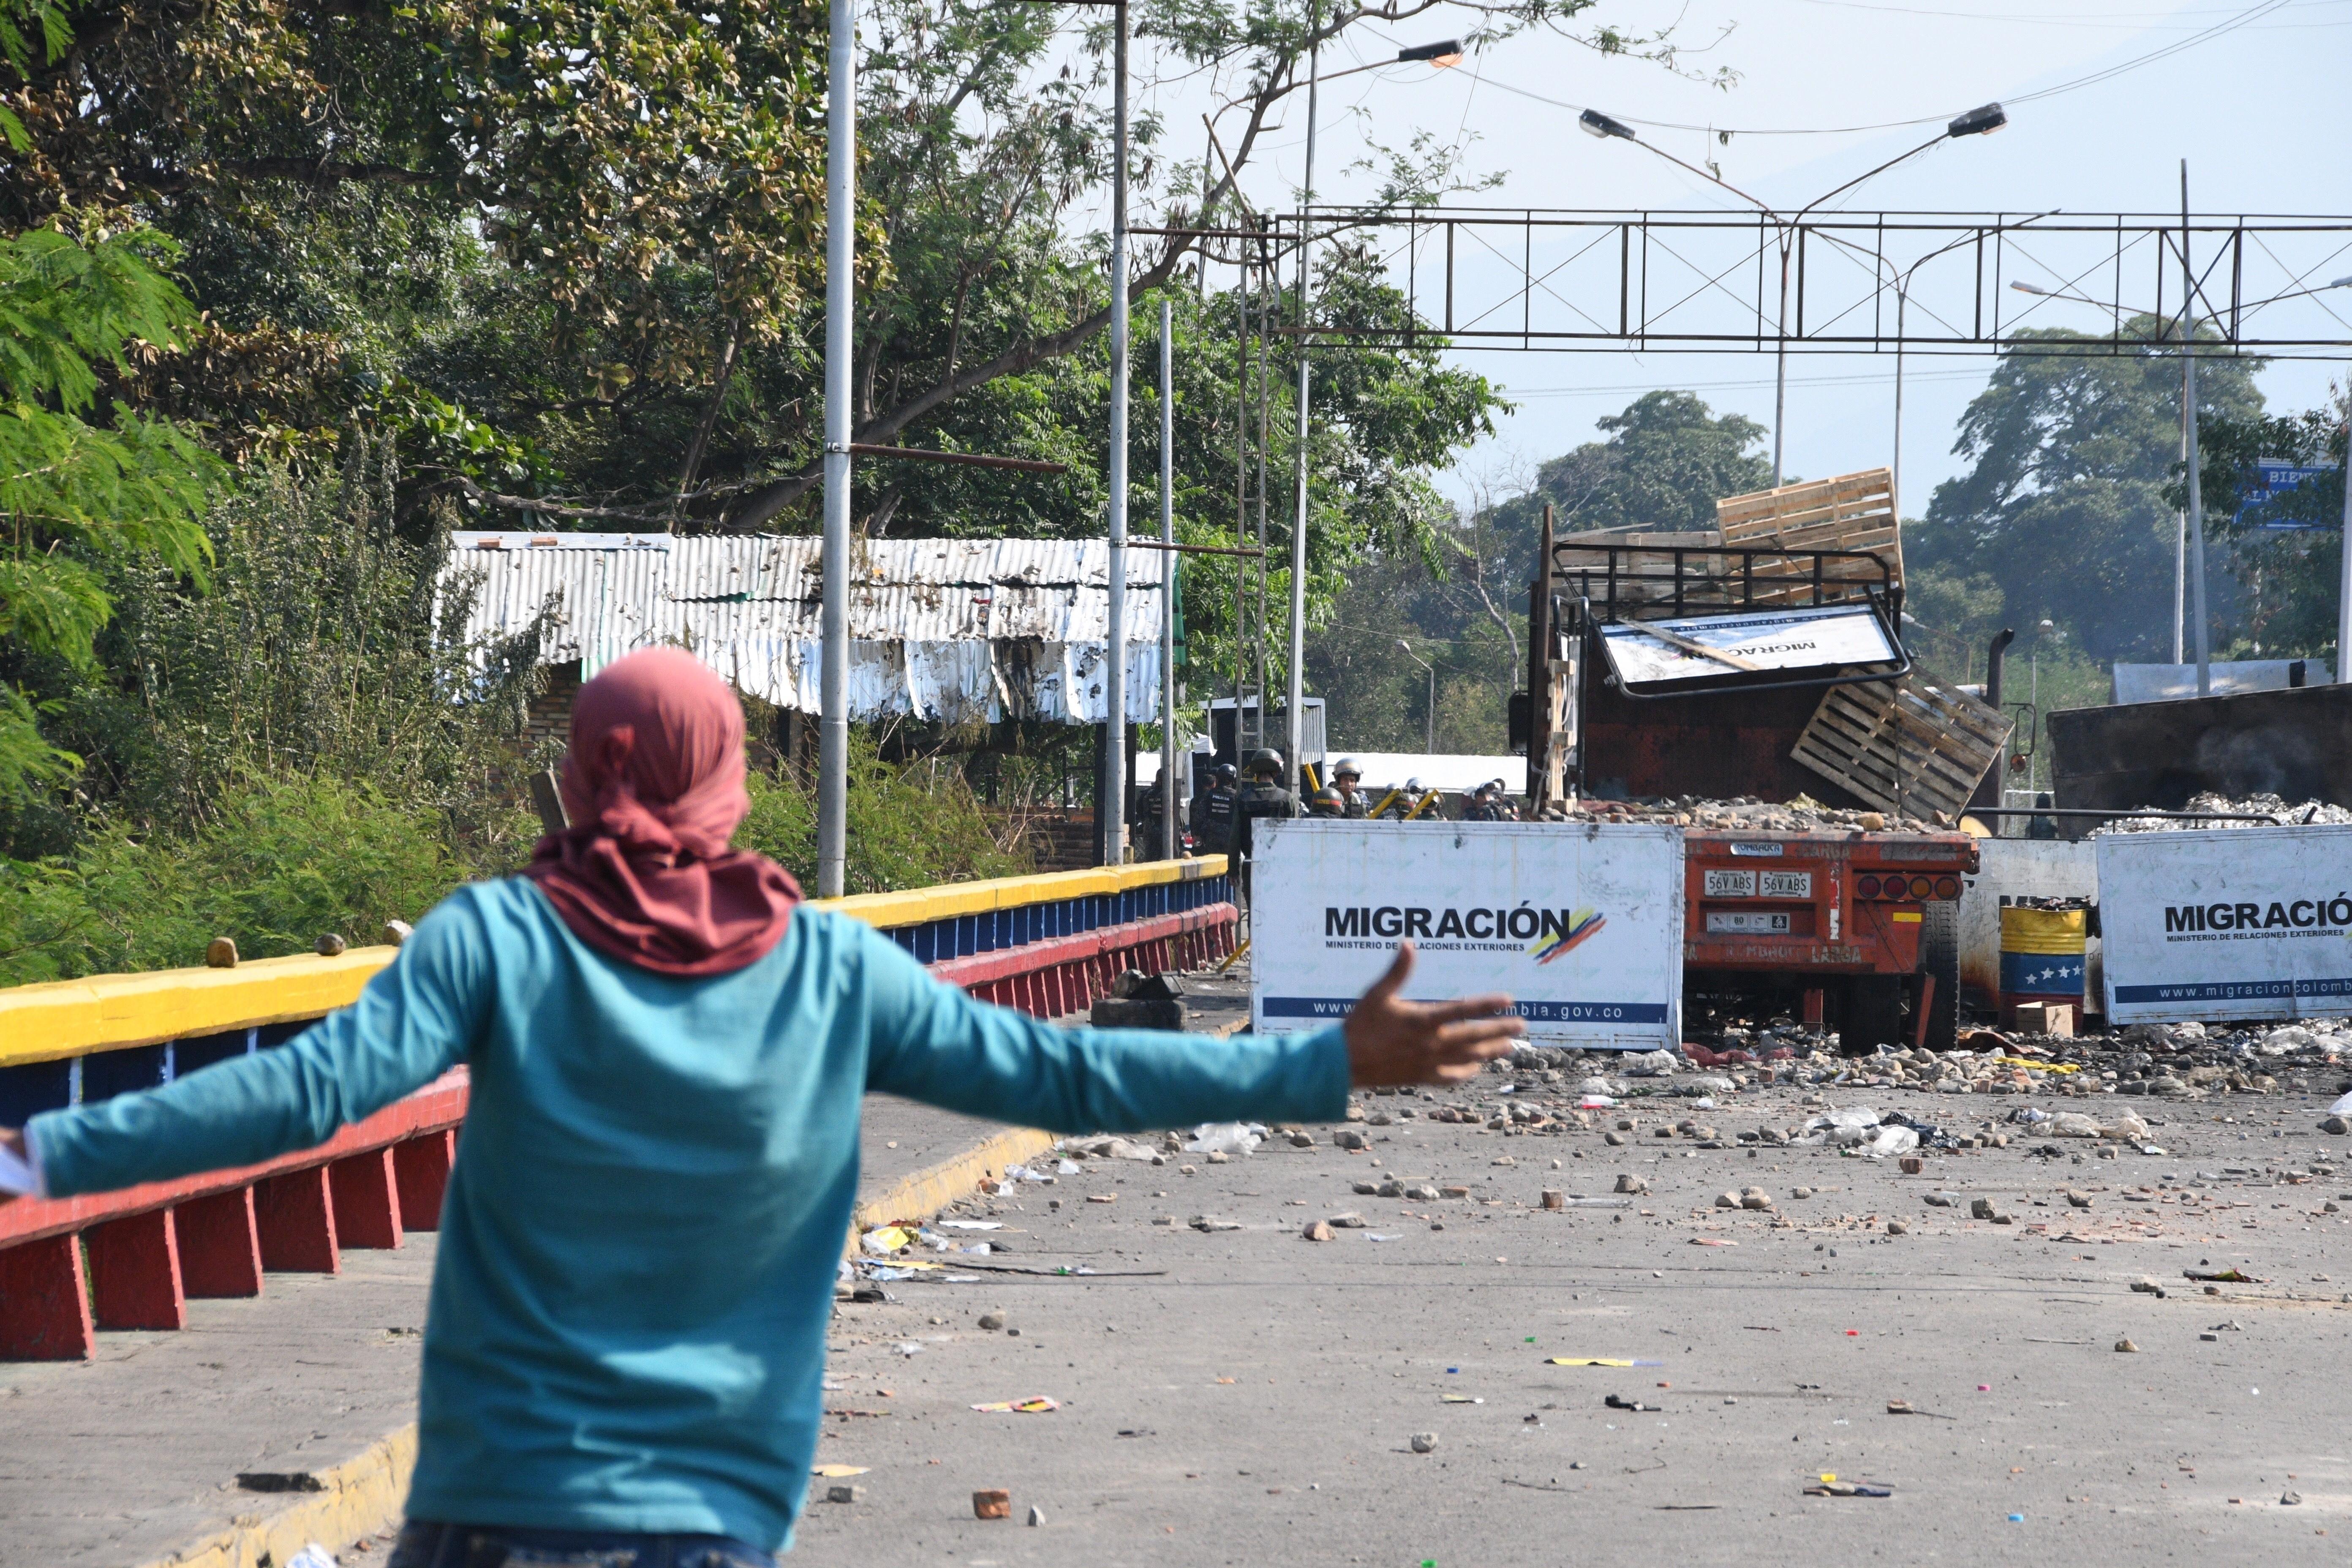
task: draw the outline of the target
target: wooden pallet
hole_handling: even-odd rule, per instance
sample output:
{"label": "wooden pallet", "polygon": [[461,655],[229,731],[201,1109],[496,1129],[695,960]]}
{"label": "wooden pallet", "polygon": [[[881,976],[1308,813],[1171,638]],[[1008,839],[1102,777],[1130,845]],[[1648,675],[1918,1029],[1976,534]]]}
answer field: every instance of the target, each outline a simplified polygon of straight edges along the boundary
{"label": "wooden pallet", "polygon": [[1988,769],[1999,761],[2014,724],[2007,716],[1964,692],[1927,682],[1914,675],[1899,682],[1842,686],[1830,689],[1790,753],[1794,761],[1836,784],[1876,809],[1891,814],[1956,821]]}
{"label": "wooden pallet", "polygon": [[[1895,587],[1903,581],[1898,515],[1890,470],[1883,468],[1719,500],[1717,503],[1718,523],[1727,546],[1869,552],[1885,562]],[[1875,583],[1878,574],[1864,562],[1832,563],[1833,576]],[[1759,562],[1757,575],[1810,575],[1811,564],[1792,562],[1776,570],[1769,562]]]}

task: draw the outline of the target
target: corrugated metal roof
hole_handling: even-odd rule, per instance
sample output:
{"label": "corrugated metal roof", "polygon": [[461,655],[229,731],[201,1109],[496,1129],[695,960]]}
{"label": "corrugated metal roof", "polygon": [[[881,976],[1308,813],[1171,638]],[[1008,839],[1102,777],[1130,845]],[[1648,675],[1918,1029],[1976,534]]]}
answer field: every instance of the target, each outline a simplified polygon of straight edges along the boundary
{"label": "corrugated metal roof", "polygon": [[[740,537],[465,531],[454,534],[440,579],[444,602],[467,584],[477,584],[460,635],[476,643],[515,634],[552,608],[546,662],[581,661],[589,674],[635,647],[673,643],[689,647],[746,691],[782,706],[815,712],[821,630],[822,541],[803,535]],[[1104,541],[897,540],[860,542],[851,565],[852,717],[869,719],[906,713],[952,720],[981,714],[1097,723],[1103,717],[1100,668],[1108,628],[1108,545]],[[1138,550],[1128,556],[1129,721],[1156,718],[1161,610],[1161,552]]]}

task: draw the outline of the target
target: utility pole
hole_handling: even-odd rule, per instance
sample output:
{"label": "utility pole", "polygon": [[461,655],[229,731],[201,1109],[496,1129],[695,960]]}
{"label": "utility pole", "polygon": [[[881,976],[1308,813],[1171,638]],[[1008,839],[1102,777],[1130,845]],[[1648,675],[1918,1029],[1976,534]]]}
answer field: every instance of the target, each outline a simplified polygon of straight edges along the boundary
{"label": "utility pole", "polygon": [[851,484],[854,226],[856,193],[855,0],[829,0],[825,384],[821,702],[818,818],[818,896],[842,897],[845,883],[847,752],[847,607]]}
{"label": "utility pole", "polygon": [[1115,128],[1112,177],[1110,343],[1111,374],[1108,461],[1108,569],[1105,688],[1106,728],[1101,795],[1097,809],[1105,864],[1122,864],[1126,795],[1126,704],[1125,583],[1127,547],[1129,321],[1128,203],[1129,128],[1128,73],[1129,13],[1126,0],[1115,5],[1114,105]]}
{"label": "utility pole", "polygon": [[1160,712],[1162,733],[1160,777],[1162,855],[1166,859],[1179,859],[1178,840],[1175,637],[1178,571],[1173,517],[1173,458],[1172,300],[1164,290],[1160,301],[1160,510],[1161,556]]}
{"label": "utility pole", "polygon": [[[1307,539],[1309,514],[1308,464],[1310,360],[1309,341],[1303,330],[1308,325],[1309,252],[1308,212],[1312,205],[1319,77],[1319,47],[1310,47],[1310,58],[1304,179],[1301,192],[1296,315],[1302,331],[1297,339],[1297,435],[1295,467],[1296,506],[1291,554],[1288,668],[1286,691],[1286,787],[1303,788],[1303,647]],[[1319,5],[1310,6],[1310,33],[1319,26]]]}
{"label": "utility pole", "polygon": [[2191,597],[2200,697],[2211,695],[2211,683],[2206,575],[2206,545],[2201,493],[2196,384],[2196,282],[2191,265],[2187,163],[2181,160],[2182,223],[2180,250],[2184,290],[2182,317],[2184,342],[2184,411]]}

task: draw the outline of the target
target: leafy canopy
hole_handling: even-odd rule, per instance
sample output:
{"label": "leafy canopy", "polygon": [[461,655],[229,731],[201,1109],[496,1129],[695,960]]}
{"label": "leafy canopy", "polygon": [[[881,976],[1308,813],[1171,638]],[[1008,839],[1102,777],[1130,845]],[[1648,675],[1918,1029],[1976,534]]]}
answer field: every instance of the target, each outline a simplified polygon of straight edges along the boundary
{"label": "leafy canopy", "polygon": [[[86,668],[112,607],[100,574],[107,563],[146,555],[200,582],[210,552],[199,521],[220,464],[182,429],[113,401],[99,419],[102,374],[126,374],[140,356],[177,348],[194,318],[194,308],[161,269],[173,254],[168,242],[144,230],[81,239],[44,228],[0,239],[0,651]],[[69,775],[78,760],[42,739],[34,705],[18,685],[0,686],[0,799]]]}

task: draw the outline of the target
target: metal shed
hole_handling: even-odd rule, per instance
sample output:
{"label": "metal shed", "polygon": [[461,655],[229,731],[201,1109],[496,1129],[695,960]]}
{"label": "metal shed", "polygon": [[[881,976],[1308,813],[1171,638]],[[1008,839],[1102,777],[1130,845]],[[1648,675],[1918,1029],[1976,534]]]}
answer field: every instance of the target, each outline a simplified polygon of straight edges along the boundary
{"label": "metal shed", "polygon": [[[456,531],[438,580],[442,604],[467,603],[460,636],[478,643],[516,633],[550,610],[553,627],[541,652],[546,663],[580,662],[583,679],[632,649],[670,643],[688,648],[741,689],[782,709],[818,712],[823,563],[818,537]],[[849,717],[864,722],[901,715],[944,721],[1037,720],[1086,725],[1103,722],[1109,550],[1103,541],[919,539],[858,542],[851,565]],[[1157,719],[1164,560],[1160,552],[1133,551],[1127,561],[1127,722]]]}

